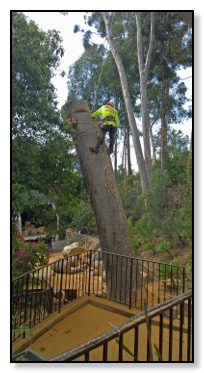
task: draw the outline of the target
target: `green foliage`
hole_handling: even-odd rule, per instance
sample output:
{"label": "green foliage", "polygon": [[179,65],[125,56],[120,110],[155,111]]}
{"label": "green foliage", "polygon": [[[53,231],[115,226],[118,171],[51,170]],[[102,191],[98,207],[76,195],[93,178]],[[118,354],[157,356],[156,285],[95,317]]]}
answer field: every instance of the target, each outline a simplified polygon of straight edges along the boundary
{"label": "green foliage", "polygon": [[142,215],[135,225],[135,229],[132,229],[132,237],[134,242],[138,245],[142,244],[148,250],[154,250],[155,240],[158,234],[160,227],[160,221],[166,201],[166,190],[168,182],[168,173],[165,171],[155,170],[152,177],[148,190],[144,194],[139,197]]}
{"label": "green foliage", "polygon": [[50,30],[46,33],[39,29],[33,21],[27,22],[26,18],[21,12],[12,12],[12,103],[13,135],[20,134],[24,136],[33,137],[46,134],[51,128],[53,129],[59,122],[55,90],[51,80],[54,75],[54,71],[58,68],[62,56],[64,52],[61,42],[61,38],[56,30]]}
{"label": "green foliage", "polygon": [[125,170],[124,169],[123,171],[122,166],[118,168],[116,177],[117,179],[117,186],[121,199],[124,208],[126,213],[127,218],[131,217],[134,221],[135,220],[139,217],[138,212],[138,198],[141,193],[141,187],[139,173],[133,174],[132,174],[128,176]]}
{"label": "green foliage", "polygon": [[188,240],[190,249],[191,247],[192,249],[192,220],[193,216],[192,207],[192,195],[193,197],[192,190],[192,155],[190,152],[186,170],[186,183],[185,202],[184,206],[185,224],[185,230]]}
{"label": "green foliage", "polygon": [[169,250],[170,246],[170,242],[168,241],[164,241],[157,246],[157,250],[161,252]]}
{"label": "green foliage", "polygon": [[13,278],[17,277],[24,273],[28,272],[38,266],[45,264],[50,255],[50,253],[48,249],[47,244],[41,241],[35,242],[28,242],[24,241],[23,237],[19,235],[16,242],[15,241],[15,246],[12,251],[13,251],[12,264],[12,274]]}
{"label": "green foliage", "polygon": [[79,167],[77,159],[73,152],[72,131],[66,120],[62,120],[61,115],[57,107],[56,94],[51,80],[60,64],[60,60],[64,52],[61,44],[62,40],[57,30],[51,30],[44,32],[32,21],[28,22],[25,16],[19,12],[12,12],[12,128],[12,220],[14,224],[19,213],[35,208],[38,213],[36,204],[32,196],[32,191],[34,190],[49,197],[50,201],[54,202],[58,213],[63,212],[63,216],[73,208],[74,201],[78,200],[83,187],[82,178],[78,171]]}
{"label": "green foliage", "polygon": [[169,182],[169,178],[168,173],[167,171],[155,170],[150,181],[149,187],[146,193],[145,192],[143,196],[144,200],[144,204],[146,200],[147,206],[147,211],[149,211],[152,215],[152,217],[155,222],[155,224],[158,220],[158,219],[162,214],[163,207],[165,206],[167,195],[167,186]]}
{"label": "green foliage", "polygon": [[179,191],[169,188],[169,177],[167,171],[155,170],[154,172],[147,192],[139,197],[137,205],[140,209],[141,216],[134,226],[133,219],[129,219],[129,227],[134,244],[136,248],[142,245],[148,250],[168,252],[171,257],[170,249],[179,241],[184,244],[183,236],[185,238],[185,215],[182,206],[182,199],[177,200]]}
{"label": "green foliage", "polygon": [[95,217],[91,206],[89,202],[81,201],[76,207],[73,212],[72,223],[72,227],[78,229],[76,230],[84,229],[88,234],[95,233],[97,232],[96,223]]}
{"label": "green foliage", "polygon": [[17,334],[21,335],[26,334],[29,336],[32,336],[33,334],[32,329],[27,325],[29,324],[25,323],[21,324],[18,328],[15,328],[16,320],[21,317],[19,316],[14,315],[13,317],[12,315],[12,325],[13,323],[12,333],[13,335]]}
{"label": "green foliage", "polygon": [[[161,264],[159,268],[159,273],[160,277],[167,278],[172,278],[172,281],[174,276],[182,276],[182,271],[178,269],[179,263],[179,262],[177,258],[172,258],[174,259],[170,261],[165,264]],[[173,280],[173,283],[175,286],[174,282]]]}

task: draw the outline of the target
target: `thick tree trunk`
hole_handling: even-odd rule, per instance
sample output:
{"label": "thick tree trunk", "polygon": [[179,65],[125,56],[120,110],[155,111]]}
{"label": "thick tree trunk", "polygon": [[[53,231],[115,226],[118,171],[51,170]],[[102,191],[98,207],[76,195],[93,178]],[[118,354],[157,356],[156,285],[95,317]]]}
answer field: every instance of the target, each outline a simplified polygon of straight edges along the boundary
{"label": "thick tree trunk", "polygon": [[[91,119],[89,106],[85,100],[75,100],[66,104],[61,108],[67,117],[75,116],[78,124],[72,124],[76,134],[76,149],[80,162],[82,175],[84,176],[85,184],[95,216],[101,245],[102,251],[107,251],[113,253],[122,254],[133,257],[135,255],[128,228],[126,217],[116,185],[115,177],[111,162],[107,152],[107,148],[105,144],[100,148],[99,154],[92,153],[89,148],[90,145],[95,145],[97,140],[97,136],[99,129],[95,121]],[[105,256],[105,260],[108,292],[113,292],[112,288],[115,288],[114,294],[117,294],[117,288],[123,287],[124,276],[129,277],[130,268],[128,265],[124,275],[122,265],[116,279],[110,276],[115,270],[114,265],[109,256]],[[121,284],[117,283],[120,277]],[[125,297],[125,291],[123,288],[124,297]]]}

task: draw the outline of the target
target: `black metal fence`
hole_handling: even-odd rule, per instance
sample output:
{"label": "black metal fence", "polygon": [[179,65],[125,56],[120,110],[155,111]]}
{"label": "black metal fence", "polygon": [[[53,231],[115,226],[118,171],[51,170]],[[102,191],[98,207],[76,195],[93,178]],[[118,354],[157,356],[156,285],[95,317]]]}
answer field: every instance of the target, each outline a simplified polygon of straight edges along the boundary
{"label": "black metal fence", "polygon": [[[93,361],[103,362],[112,361],[127,362],[131,361],[138,362],[150,362],[154,361],[167,362],[193,362],[192,349],[192,291],[188,292],[163,302],[130,318],[111,330],[68,351],[49,360],[51,362],[63,362]],[[178,319],[173,317],[175,309],[178,315]]]}
{"label": "black metal fence", "polygon": [[177,266],[149,261],[101,251],[85,251],[85,252],[66,258],[58,260],[51,264],[36,269],[17,278],[12,281],[12,307],[13,329],[13,341],[26,333],[26,328],[31,328],[38,324],[56,311],[60,312],[61,308],[67,304],[77,299],[86,295],[93,295],[106,298],[126,305],[130,308],[144,308],[144,298],[146,302],[146,307],[151,307],[155,305],[185,292],[185,268]]}

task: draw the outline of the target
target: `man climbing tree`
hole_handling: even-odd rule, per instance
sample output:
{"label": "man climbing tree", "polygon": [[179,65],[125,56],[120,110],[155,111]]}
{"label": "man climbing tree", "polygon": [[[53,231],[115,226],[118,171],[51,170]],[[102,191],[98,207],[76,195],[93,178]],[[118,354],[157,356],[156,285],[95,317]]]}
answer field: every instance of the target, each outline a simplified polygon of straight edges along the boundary
{"label": "man climbing tree", "polygon": [[104,141],[106,133],[109,132],[109,146],[108,153],[109,155],[113,153],[113,149],[115,140],[114,136],[116,132],[119,125],[119,121],[118,114],[117,110],[113,107],[113,102],[109,102],[105,105],[104,105],[92,114],[92,118],[97,118],[102,115],[102,123],[101,132],[100,132],[96,146],[90,146],[89,149],[94,152],[97,153],[99,152],[99,149],[102,145]]}

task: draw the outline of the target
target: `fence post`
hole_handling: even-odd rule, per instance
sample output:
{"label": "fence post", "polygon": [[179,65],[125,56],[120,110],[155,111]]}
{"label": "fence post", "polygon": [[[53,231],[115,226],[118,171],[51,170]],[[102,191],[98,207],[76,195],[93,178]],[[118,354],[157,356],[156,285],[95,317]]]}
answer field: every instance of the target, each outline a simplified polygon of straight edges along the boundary
{"label": "fence post", "polygon": [[[29,279],[29,273],[27,273],[26,278],[26,283],[25,298],[25,308],[24,317],[24,321],[26,324],[27,312],[28,295]],[[26,336],[26,332],[24,330],[23,334],[23,338],[27,337]],[[29,327],[30,325],[30,319],[29,321]]]}
{"label": "fence post", "polygon": [[88,276],[88,297],[90,294],[90,288],[91,274],[91,259],[92,251],[90,250],[89,254],[90,252],[90,258],[88,266],[89,267]]}
{"label": "fence post", "polygon": [[[62,295],[61,297],[62,293],[62,285],[63,277],[64,265],[64,261],[65,259],[62,259],[61,270],[60,285],[60,291],[59,295],[60,293],[59,303],[59,307],[58,311],[60,314],[61,305]],[[67,264],[68,262],[68,258],[65,260],[67,260]]]}
{"label": "fence post", "polygon": [[131,309],[132,299],[132,264],[133,258],[131,258],[130,261],[130,283],[129,298],[129,309]]}

